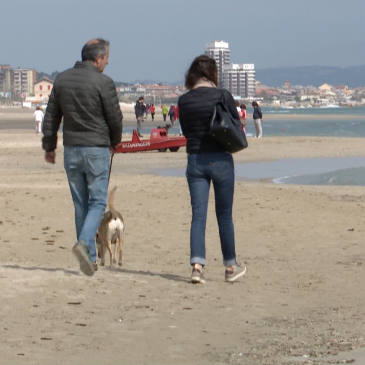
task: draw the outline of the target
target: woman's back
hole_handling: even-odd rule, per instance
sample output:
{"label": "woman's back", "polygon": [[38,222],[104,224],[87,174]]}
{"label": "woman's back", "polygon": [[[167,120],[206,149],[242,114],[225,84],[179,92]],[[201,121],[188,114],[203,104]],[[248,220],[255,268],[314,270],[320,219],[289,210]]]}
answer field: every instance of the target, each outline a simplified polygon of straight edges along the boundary
{"label": "woman's back", "polygon": [[208,135],[211,119],[212,119],[215,105],[221,100],[223,93],[228,106],[232,114],[238,119],[239,118],[232,95],[227,90],[210,87],[198,87],[181,96],[178,103],[180,123],[184,134],[187,139],[187,154],[195,153],[224,152],[226,151],[212,138]]}

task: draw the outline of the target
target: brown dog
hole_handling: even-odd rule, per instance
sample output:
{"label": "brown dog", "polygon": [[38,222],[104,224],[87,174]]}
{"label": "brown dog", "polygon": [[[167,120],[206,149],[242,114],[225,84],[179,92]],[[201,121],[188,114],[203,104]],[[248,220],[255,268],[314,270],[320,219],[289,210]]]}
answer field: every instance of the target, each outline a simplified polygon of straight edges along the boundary
{"label": "brown dog", "polygon": [[[122,215],[115,209],[114,204],[114,195],[116,188],[115,186],[110,193],[108,201],[109,211],[105,213],[103,218],[100,224],[96,238],[96,241],[98,249],[98,255],[101,259],[101,265],[104,266],[105,264],[105,258],[106,248],[110,254],[110,267],[113,267],[113,263],[117,261],[116,257],[119,251],[119,259],[118,263],[120,267],[122,264],[122,252],[124,240],[124,221]],[[112,249],[110,245],[115,244],[114,253],[114,261],[113,258]]]}

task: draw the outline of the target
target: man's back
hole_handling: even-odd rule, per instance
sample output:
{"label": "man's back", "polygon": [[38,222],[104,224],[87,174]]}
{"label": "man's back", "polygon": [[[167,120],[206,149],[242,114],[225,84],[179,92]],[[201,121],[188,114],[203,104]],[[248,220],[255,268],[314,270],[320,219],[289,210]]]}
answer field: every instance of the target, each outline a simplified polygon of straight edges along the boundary
{"label": "man's back", "polygon": [[69,146],[105,146],[116,145],[121,141],[122,125],[122,114],[119,105],[114,83],[109,77],[101,73],[91,64],[87,62],[77,62],[74,67],[63,72],[56,78],[48,106],[45,118],[44,132],[46,143],[49,136],[52,145],[54,130],[52,126],[63,116],[64,120],[63,137],[64,145]]}

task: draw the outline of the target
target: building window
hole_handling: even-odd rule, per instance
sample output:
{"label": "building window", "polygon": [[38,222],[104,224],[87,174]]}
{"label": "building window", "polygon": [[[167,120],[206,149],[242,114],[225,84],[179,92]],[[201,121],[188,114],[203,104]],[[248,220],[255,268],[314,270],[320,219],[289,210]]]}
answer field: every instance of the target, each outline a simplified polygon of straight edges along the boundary
{"label": "building window", "polygon": [[42,97],[42,94],[40,94],[40,97]]}
{"label": "building window", "polygon": [[42,90],[42,86],[40,86],[40,90]]}
{"label": "building window", "polygon": [[50,90],[50,85],[48,85],[48,90]]}

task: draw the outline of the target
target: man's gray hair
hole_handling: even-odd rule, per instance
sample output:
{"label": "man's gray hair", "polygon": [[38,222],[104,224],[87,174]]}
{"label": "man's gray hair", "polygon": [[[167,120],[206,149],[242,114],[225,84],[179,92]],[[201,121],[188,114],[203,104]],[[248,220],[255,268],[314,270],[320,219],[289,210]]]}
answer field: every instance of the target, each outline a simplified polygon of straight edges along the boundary
{"label": "man's gray hair", "polygon": [[106,55],[110,44],[110,42],[106,40],[99,38],[96,39],[91,41],[84,45],[84,46],[82,50],[82,61],[91,61],[95,62],[99,54],[103,57]]}

